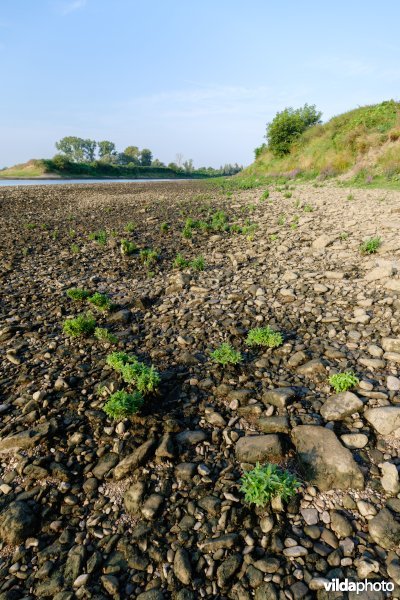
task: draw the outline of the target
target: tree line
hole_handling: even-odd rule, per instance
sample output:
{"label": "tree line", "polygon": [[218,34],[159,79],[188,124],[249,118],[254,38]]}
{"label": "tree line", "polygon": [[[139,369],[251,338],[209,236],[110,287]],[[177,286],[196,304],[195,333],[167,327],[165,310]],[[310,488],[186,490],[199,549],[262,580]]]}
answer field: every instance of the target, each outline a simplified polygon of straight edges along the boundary
{"label": "tree line", "polygon": [[121,152],[117,151],[116,145],[108,140],[98,141],[72,136],[67,136],[56,142],[55,146],[59,153],[53,158],[53,162],[61,168],[65,162],[83,164],[100,163],[104,165],[111,165],[127,167],[146,167],[167,168],[187,174],[194,173],[200,173],[210,175],[232,175],[242,170],[243,166],[236,164],[226,164],[217,169],[206,167],[195,168],[192,159],[184,160],[182,154],[177,154],[175,162],[171,162],[167,165],[154,157],[152,151],[147,148],[141,149],[137,146],[128,146]]}

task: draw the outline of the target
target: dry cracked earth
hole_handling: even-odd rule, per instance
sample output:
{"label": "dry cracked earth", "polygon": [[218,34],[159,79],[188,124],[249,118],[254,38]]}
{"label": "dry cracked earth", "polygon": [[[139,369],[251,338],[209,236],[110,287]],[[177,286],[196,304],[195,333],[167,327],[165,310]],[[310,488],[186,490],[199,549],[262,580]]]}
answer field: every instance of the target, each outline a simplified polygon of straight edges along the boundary
{"label": "dry cracked earth", "polygon": [[[269,199],[261,201],[262,188],[228,193],[199,182],[42,186],[0,189],[1,253],[0,398],[0,599],[177,599],[291,600],[345,598],[400,598],[400,193],[380,190],[349,190],[333,186],[292,185],[291,195],[271,187]],[[102,409],[109,393],[121,387],[119,376],[105,362],[112,350],[130,351],[159,370],[162,385],[135,416],[112,422]],[[258,463],[274,462],[296,474],[303,485],[287,504],[276,497],[264,509],[246,504],[239,485],[243,471]],[[119,341],[111,345],[92,338],[68,338],[61,329],[66,318],[85,310],[65,294],[71,286],[109,294],[115,310],[96,314],[97,324],[110,330]],[[194,230],[191,240],[181,236],[186,218],[206,219],[216,210],[224,210],[230,223],[250,224],[247,234]],[[244,345],[250,328],[267,325],[283,333],[284,343],[278,348],[262,350]],[[333,579],[392,583],[390,592],[326,592],[324,584]],[[243,364],[223,367],[210,361],[210,352],[226,341],[243,353]],[[137,254],[123,256],[119,250],[122,237],[142,248],[158,248],[160,255],[156,264],[146,268]],[[329,384],[329,375],[351,369],[358,375],[359,386],[337,395]],[[178,252],[190,260],[202,254],[206,262],[204,271],[173,269],[172,262]],[[360,254],[360,243],[376,235],[383,241],[376,254]],[[104,245],[89,239],[89,234],[103,229],[108,234]],[[128,222],[137,224],[132,232],[124,231]]]}

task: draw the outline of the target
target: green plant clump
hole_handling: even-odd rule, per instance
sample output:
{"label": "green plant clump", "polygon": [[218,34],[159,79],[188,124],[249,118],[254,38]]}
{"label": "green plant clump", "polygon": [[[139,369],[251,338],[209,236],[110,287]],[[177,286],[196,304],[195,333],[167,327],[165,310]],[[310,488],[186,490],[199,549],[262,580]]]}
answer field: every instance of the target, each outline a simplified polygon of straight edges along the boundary
{"label": "green plant clump", "polygon": [[144,249],[140,249],[140,258],[143,263],[149,268],[152,264],[156,263],[159,257],[159,253],[155,250],[148,248]]}
{"label": "green plant clump", "polygon": [[124,418],[136,413],[142,407],[144,399],[138,390],[131,394],[124,391],[118,391],[111,395],[109,399],[104,406],[103,409],[109,418],[116,420]]}
{"label": "green plant clump", "polygon": [[68,297],[74,301],[82,302],[83,301],[87,299],[91,294],[92,293],[84,289],[74,288],[69,288],[66,293]]}
{"label": "green plant clump", "polygon": [[241,353],[233,348],[229,343],[222,343],[219,348],[218,348],[211,353],[211,357],[213,361],[224,366],[228,364],[237,364],[241,363],[243,359]]}
{"label": "green plant clump", "polygon": [[136,227],[136,224],[133,222],[128,222],[124,228],[127,233],[131,233],[135,231]]}
{"label": "green plant clump", "polygon": [[120,248],[121,254],[127,256],[131,255],[137,251],[137,247],[136,244],[128,240],[124,239],[121,240]]}
{"label": "green plant clump", "polygon": [[110,343],[114,344],[118,342],[118,338],[107,330],[106,328],[101,328],[97,327],[94,332],[94,334],[95,338],[102,342]]}
{"label": "green plant clump", "polygon": [[173,262],[173,267],[181,270],[186,268],[189,266],[189,262],[187,259],[186,260],[182,254],[178,253]]}
{"label": "green plant clump", "polygon": [[197,271],[203,271],[205,267],[206,262],[203,256],[200,256],[190,261],[189,264],[190,268]]}
{"label": "green plant clump", "polygon": [[283,337],[281,333],[273,330],[268,326],[260,328],[255,328],[250,330],[247,337],[246,342],[247,346],[260,346],[272,348],[280,346],[283,342]]}
{"label": "green plant clump", "polygon": [[261,197],[261,200],[265,200],[269,198],[270,194],[269,190],[265,190],[267,191],[264,191]]}
{"label": "green plant clump", "polygon": [[138,361],[137,357],[121,352],[117,352],[107,356],[107,364],[120,373],[124,381],[129,384],[133,384],[139,392],[145,394],[153,392],[156,390],[160,382],[160,378],[159,373],[155,370],[154,366],[149,367],[145,364]]}
{"label": "green plant clump", "polygon": [[381,245],[382,241],[380,237],[373,237],[363,242],[360,246],[360,252],[363,254],[371,254],[376,253],[378,249]]}
{"label": "green plant clump", "polygon": [[112,307],[112,303],[109,297],[104,294],[102,294],[98,292],[89,297],[88,301],[98,309],[104,311],[108,310]]}
{"label": "green plant clump", "polygon": [[89,234],[89,240],[95,241],[100,245],[105,245],[107,242],[107,235],[106,231],[102,230],[100,231]]}
{"label": "green plant clump", "polygon": [[339,373],[335,374],[329,377],[329,381],[330,385],[334,388],[335,392],[338,393],[346,391],[358,385],[360,381],[353,371],[345,371],[347,372]]}
{"label": "green plant clump", "polygon": [[95,330],[96,322],[95,318],[89,313],[85,315],[80,315],[72,319],[68,319],[64,322],[63,329],[64,333],[72,337],[76,337],[85,336],[91,335]]}
{"label": "green plant clump", "polygon": [[286,501],[296,494],[296,491],[301,485],[294,475],[287,471],[280,469],[276,464],[267,464],[262,466],[258,463],[251,471],[245,472],[241,480],[241,490],[244,494],[246,503],[253,504],[260,507],[264,507],[274,497],[279,497],[283,500]]}

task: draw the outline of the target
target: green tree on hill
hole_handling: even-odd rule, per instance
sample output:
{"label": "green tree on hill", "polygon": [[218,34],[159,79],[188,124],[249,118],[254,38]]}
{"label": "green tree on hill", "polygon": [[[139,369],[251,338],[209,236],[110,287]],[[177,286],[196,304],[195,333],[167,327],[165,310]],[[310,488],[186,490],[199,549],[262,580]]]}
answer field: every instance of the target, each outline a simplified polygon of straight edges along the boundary
{"label": "green tree on hill", "polygon": [[305,104],[302,108],[294,109],[290,107],[286,108],[282,111],[277,113],[273,120],[267,124],[266,138],[268,141],[268,147],[275,156],[282,156],[289,153],[293,142],[307,129],[321,122],[322,113],[317,110],[315,105],[311,105]]}
{"label": "green tree on hill", "polygon": [[117,153],[116,151],[116,147],[114,143],[110,141],[105,140],[97,142],[99,158],[104,162],[116,162]]}
{"label": "green tree on hill", "polygon": [[151,165],[153,158],[152,152],[148,149],[144,148],[140,153],[140,165],[143,166],[151,166]]}
{"label": "green tree on hill", "polygon": [[55,143],[56,148],[68,158],[72,162],[91,162],[94,160],[97,143],[93,140],[80,138],[75,136],[67,136]]}

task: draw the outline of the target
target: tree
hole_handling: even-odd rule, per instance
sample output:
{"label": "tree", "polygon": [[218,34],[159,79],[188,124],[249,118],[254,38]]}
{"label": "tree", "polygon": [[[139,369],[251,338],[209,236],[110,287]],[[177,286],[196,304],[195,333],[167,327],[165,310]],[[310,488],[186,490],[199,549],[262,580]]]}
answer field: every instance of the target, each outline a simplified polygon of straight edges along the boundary
{"label": "tree", "polygon": [[140,163],[140,152],[138,147],[136,146],[128,146],[123,152],[123,153],[127,158],[127,163],[125,164],[132,163],[133,163],[137,165]]}
{"label": "tree", "polygon": [[140,153],[140,165],[143,166],[151,166],[153,155],[152,157],[152,152],[148,149],[144,148]]}
{"label": "tree", "polygon": [[115,157],[117,156],[116,147],[114,143],[110,141],[104,140],[105,141],[100,141],[97,143],[99,156],[103,161],[108,162],[112,162],[111,157]]}
{"label": "tree", "polygon": [[303,108],[294,109],[290,107],[286,108],[282,111],[277,113],[273,120],[267,124],[267,128],[266,137],[268,141],[268,147],[276,157],[283,156],[289,153],[293,143],[306,129],[321,122],[322,113],[317,110],[315,105],[311,105],[305,104]]}
{"label": "tree", "polygon": [[165,164],[158,159],[157,158],[153,160],[151,164],[152,167],[165,167]]}
{"label": "tree", "polygon": [[192,173],[194,169],[193,159],[190,159],[188,160],[187,160],[183,163],[183,167],[186,173]]}
{"label": "tree", "polygon": [[70,161],[79,163],[87,161],[90,162],[94,160],[95,152],[97,144],[94,140],[80,138],[73,136],[68,136],[63,138],[58,142],[55,145],[58,150],[67,156]]}
{"label": "tree", "polygon": [[90,162],[94,161],[97,144],[98,143],[94,140],[87,139],[83,140],[82,149],[83,149],[84,161]]}

